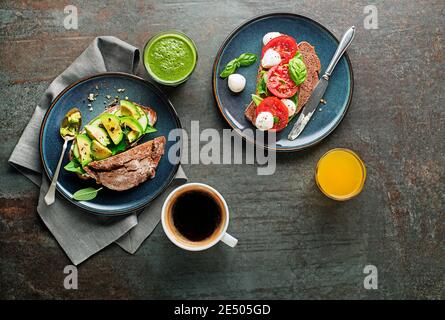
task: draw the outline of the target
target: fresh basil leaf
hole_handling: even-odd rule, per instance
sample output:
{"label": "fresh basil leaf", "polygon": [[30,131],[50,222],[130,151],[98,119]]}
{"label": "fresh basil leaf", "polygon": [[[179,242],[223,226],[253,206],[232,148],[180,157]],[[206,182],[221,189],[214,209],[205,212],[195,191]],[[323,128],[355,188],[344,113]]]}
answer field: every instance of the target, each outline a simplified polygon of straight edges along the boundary
{"label": "fresh basil leaf", "polygon": [[261,95],[262,94],[266,94],[266,93],[264,85],[263,80],[260,80],[257,85],[256,92]]}
{"label": "fresh basil leaf", "polygon": [[145,134],[152,133],[157,131],[157,129],[149,125],[147,125],[147,127],[144,133]]}
{"label": "fresh basil leaf", "polygon": [[245,67],[249,66],[256,62],[258,58],[257,55],[250,53],[244,53],[239,56],[239,57],[234,59],[227,63],[227,64],[224,69],[220,74],[220,78],[225,78],[234,73],[239,66]]}
{"label": "fresh basil leaf", "polygon": [[122,131],[124,135],[128,135],[129,132],[131,132],[131,129],[125,126],[122,128]]}
{"label": "fresh basil leaf", "polygon": [[227,63],[227,64],[224,69],[220,74],[221,79],[222,78],[226,78],[227,77],[236,71],[236,70],[240,65],[238,59],[234,59]]}
{"label": "fresh basil leaf", "polygon": [[279,122],[279,118],[276,116],[274,116],[273,120],[274,118],[274,124],[280,123]]}
{"label": "fresh basil leaf", "polygon": [[122,152],[126,150],[128,146],[125,140],[123,138],[120,143],[118,145],[112,144],[107,147],[112,151],[112,155],[114,155],[118,153]]}
{"label": "fresh basil leaf", "polygon": [[259,96],[254,94],[250,95],[252,96],[252,99],[256,106],[257,106],[262,102],[260,101],[264,101],[262,100],[264,99]]}
{"label": "fresh basil leaf", "polygon": [[68,171],[80,174],[84,174],[85,172],[81,165],[80,164],[76,159],[72,159],[68,164],[64,166],[64,169]]}
{"label": "fresh basil leaf", "polygon": [[302,57],[302,55],[298,52],[295,57],[290,60],[289,63],[289,72],[290,76],[297,86],[301,84],[306,80],[307,74],[307,69]]}
{"label": "fresh basil leaf", "polygon": [[295,104],[296,106],[298,105],[299,95],[299,91],[297,91],[297,92],[294,96],[290,98]]}
{"label": "fresh basil leaf", "polygon": [[258,82],[256,90],[257,90],[257,94],[262,95],[260,94],[268,95],[267,88],[267,74],[265,71],[261,71],[260,75],[260,79]]}
{"label": "fresh basil leaf", "polygon": [[252,53],[242,53],[237,59],[240,65],[240,66],[244,67],[249,66],[256,62],[257,60],[257,55]]}
{"label": "fresh basil leaf", "polygon": [[94,199],[102,188],[96,189],[89,187],[87,188],[76,191],[73,195],[73,199],[80,201],[86,201]]}

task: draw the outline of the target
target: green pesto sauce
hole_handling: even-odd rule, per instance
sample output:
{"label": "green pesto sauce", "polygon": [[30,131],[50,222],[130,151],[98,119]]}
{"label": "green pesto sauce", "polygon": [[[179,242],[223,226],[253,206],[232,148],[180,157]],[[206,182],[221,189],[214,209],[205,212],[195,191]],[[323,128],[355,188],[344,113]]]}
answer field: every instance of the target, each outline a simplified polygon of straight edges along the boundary
{"label": "green pesto sauce", "polygon": [[173,82],[181,80],[187,77],[193,70],[196,63],[196,53],[194,48],[190,41],[179,35],[173,34],[166,34],[168,35],[163,35],[153,41],[145,51],[144,54],[144,63],[149,70],[153,75],[161,80],[169,82]]}

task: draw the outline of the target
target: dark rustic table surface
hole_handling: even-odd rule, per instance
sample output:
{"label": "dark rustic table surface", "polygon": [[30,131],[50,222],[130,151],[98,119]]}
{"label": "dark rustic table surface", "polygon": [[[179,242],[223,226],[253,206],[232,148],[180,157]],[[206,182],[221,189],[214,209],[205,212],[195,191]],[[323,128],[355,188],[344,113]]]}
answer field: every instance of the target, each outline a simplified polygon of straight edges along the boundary
{"label": "dark rustic table surface", "polygon": [[[264,298],[281,299],[296,298],[445,298],[445,188],[444,97],[445,43],[444,24],[445,4],[443,0],[379,1],[376,6],[378,10],[378,29],[369,30],[364,27],[366,1],[175,1],[71,1],[78,9],[79,21],[78,30],[66,30],[63,26],[65,1],[7,1],[0,2],[0,96],[2,100],[0,134],[2,141],[0,168],[0,298]],[[147,38],[159,31],[171,28],[182,30],[195,40],[199,49],[199,65],[190,80],[182,86],[167,92],[174,104],[185,128],[190,129],[191,120],[200,120],[200,128],[228,128],[214,104],[211,87],[212,64],[220,44],[235,27],[256,15],[273,11],[299,13],[319,21],[339,37],[348,26],[357,25],[357,34],[349,53],[354,68],[355,90],[352,104],[345,119],[332,135],[320,144],[306,151],[278,155],[276,173],[272,176],[258,176],[254,165],[184,165],[185,170],[191,181],[205,182],[214,186],[225,196],[231,209],[232,219],[228,230],[240,239],[235,250],[220,244],[206,252],[194,253],[185,252],[171,244],[159,226],[135,255],[129,255],[116,245],[111,245],[79,266],[79,290],[65,290],[63,268],[71,262],[37,216],[38,189],[6,162],[44,90],[98,35],[114,35],[142,49]],[[368,174],[364,192],[358,197],[343,204],[329,200],[318,191],[313,179],[316,162],[323,153],[334,147],[348,147],[359,153],[366,163]],[[363,285],[364,267],[370,264],[378,268],[378,290],[366,290]]]}

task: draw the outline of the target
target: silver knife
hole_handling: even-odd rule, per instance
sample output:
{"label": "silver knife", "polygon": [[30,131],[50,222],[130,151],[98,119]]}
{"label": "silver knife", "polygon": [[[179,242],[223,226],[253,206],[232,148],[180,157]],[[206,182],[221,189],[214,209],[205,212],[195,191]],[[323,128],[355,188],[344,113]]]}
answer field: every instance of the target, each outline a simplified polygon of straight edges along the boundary
{"label": "silver knife", "polygon": [[289,134],[288,137],[289,140],[295,140],[302,132],[316,110],[325,92],[328,85],[329,79],[336,65],[348,47],[351,43],[354,37],[355,33],[355,27],[353,26],[346,31],[341,40],[333,57],[326,70],[324,74],[317,84],[312,93],[308,101],[302,111],[300,115]]}

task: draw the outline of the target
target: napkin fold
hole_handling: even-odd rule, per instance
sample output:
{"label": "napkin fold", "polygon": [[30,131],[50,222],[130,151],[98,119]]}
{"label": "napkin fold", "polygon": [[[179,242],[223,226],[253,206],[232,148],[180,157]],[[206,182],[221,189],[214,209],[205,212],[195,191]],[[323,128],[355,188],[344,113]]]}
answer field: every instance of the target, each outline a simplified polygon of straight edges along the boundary
{"label": "napkin fold", "polygon": [[53,205],[47,206],[43,199],[49,187],[50,182],[42,171],[39,154],[39,137],[38,133],[46,111],[55,97],[66,87],[72,83],[84,77],[104,72],[116,72],[135,73],[138,67],[140,59],[140,53],[137,48],[115,37],[109,36],[104,36],[96,38],[76,60],[50,84],[36,108],[29,122],[21,136],[9,159],[9,163],[17,169],[34,183],[40,187],[40,192],[37,210],[40,217],[69,257],[73,264],[77,265],[115,241],[121,247],[128,252],[133,254],[159,223],[163,201],[172,189],[186,182],[187,178],[184,172],[180,167],[173,181],[166,191],[141,212],[122,217],[102,217],[89,214],[76,207],[61,197],[57,197]]}

